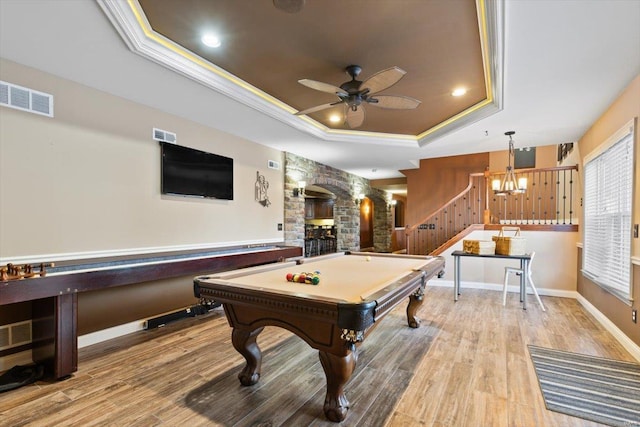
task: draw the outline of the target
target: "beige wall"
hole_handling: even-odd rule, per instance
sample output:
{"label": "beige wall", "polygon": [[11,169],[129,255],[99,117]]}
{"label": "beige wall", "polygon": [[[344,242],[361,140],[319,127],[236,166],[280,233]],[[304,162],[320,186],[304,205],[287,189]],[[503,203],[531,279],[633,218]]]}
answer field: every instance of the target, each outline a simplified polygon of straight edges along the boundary
{"label": "beige wall", "polygon": [[[636,224],[640,223],[640,167],[638,167],[640,155],[640,132],[638,128],[638,117],[640,117],[640,74],[630,84],[596,122],[592,126],[579,141],[578,146],[582,164],[584,164],[584,158],[600,148],[603,143],[632,119],[636,118],[635,153],[636,162],[635,173],[635,185],[633,199],[634,210],[632,223]],[[640,323],[631,323],[631,309],[640,309],[640,239],[634,237],[632,241],[631,254],[634,261],[632,274],[633,288],[633,302],[631,306],[601,288],[578,272],[578,292],[610,320],[636,344],[640,346]],[[583,175],[584,167],[580,167],[580,174],[583,182]],[[583,240],[582,232],[579,239]]]}
{"label": "beige wall", "polygon": [[[55,117],[50,118],[0,106],[0,265],[15,260],[78,258],[83,256],[198,246],[226,246],[234,244],[284,241],[283,232],[277,230],[277,224],[283,222],[284,173],[267,168],[268,159],[284,163],[283,153],[213,129],[5,60],[0,61],[0,80],[54,95]],[[151,138],[153,126],[177,133],[179,144],[234,158],[234,201],[223,201],[160,195],[160,145]],[[185,277],[96,292],[83,293],[79,297],[79,333],[83,334],[193,304],[192,277]],[[266,208],[254,201],[254,186],[257,170],[265,176],[270,185],[268,193],[272,205]],[[0,320],[4,323],[20,320],[17,316]],[[24,307],[11,312],[24,312]]]}
{"label": "beige wall", "polygon": [[[55,117],[50,118],[7,108],[0,108],[0,237],[0,261],[16,257],[126,250],[191,245],[217,245],[231,242],[283,241],[282,231],[277,231],[277,223],[283,223],[283,172],[266,168],[268,160],[283,161],[282,153],[222,132],[10,62],[3,60],[0,64],[0,79],[54,95]],[[177,133],[179,144],[234,158],[234,201],[225,201],[160,195],[160,146],[151,137],[153,126]],[[257,170],[265,175],[270,185],[269,195],[272,205],[266,209],[254,200],[254,186]]]}

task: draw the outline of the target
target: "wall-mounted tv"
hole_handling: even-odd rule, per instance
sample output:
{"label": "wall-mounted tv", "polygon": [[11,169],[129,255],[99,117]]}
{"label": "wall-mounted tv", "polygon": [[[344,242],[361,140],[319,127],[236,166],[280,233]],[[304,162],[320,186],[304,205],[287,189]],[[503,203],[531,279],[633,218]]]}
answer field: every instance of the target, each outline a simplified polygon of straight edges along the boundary
{"label": "wall-mounted tv", "polygon": [[170,143],[160,142],[162,156],[161,165],[161,194],[183,195],[228,200],[233,200],[233,159],[226,157]]}

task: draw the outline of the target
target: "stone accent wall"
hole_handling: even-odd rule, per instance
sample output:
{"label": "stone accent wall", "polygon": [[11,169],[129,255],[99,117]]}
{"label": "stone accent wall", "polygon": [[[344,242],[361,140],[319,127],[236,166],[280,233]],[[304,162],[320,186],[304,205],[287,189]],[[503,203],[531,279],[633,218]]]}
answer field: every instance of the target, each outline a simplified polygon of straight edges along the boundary
{"label": "stone accent wall", "polygon": [[285,244],[304,247],[304,227],[305,223],[304,212],[305,205],[303,196],[294,197],[294,191],[298,186],[298,181],[305,181],[307,185],[314,185],[325,189],[333,193],[336,197],[334,207],[334,219],[337,236],[337,251],[352,250],[356,251],[360,249],[360,210],[359,205],[356,201],[358,194],[362,193],[373,202],[374,216],[374,247],[376,252],[389,252],[391,248],[391,234],[393,229],[392,216],[388,206],[389,195],[385,192],[371,187],[369,180],[289,153],[285,153],[285,189],[284,235]]}

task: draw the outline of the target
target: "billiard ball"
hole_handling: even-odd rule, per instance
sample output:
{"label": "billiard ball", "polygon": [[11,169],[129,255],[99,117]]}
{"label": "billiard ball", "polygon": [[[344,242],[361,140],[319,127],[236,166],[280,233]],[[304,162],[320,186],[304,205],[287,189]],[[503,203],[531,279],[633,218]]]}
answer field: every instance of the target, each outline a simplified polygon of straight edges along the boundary
{"label": "billiard ball", "polygon": [[371,261],[371,257],[370,256],[366,256],[366,258],[365,258],[367,262]]}
{"label": "billiard ball", "polygon": [[292,273],[288,273],[286,276],[286,280],[290,282],[293,281],[293,275]]}

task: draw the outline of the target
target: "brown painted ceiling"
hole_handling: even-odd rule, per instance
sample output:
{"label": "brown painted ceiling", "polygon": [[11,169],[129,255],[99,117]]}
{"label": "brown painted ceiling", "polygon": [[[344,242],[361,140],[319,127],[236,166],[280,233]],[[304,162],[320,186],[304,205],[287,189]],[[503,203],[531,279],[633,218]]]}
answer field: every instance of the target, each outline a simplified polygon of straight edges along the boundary
{"label": "brown painted ceiling", "polygon": [[[298,13],[289,13],[277,8],[272,0],[138,0],[153,30],[262,91],[298,110],[339,100],[337,96],[308,88],[298,83],[300,79],[311,79],[339,86],[350,79],[343,69],[352,63],[363,67],[358,79],[363,80],[381,70],[396,66],[408,72],[399,82],[380,94],[411,96],[423,102],[414,110],[390,110],[367,105],[365,122],[356,130],[396,134],[419,135],[447,119],[483,101],[487,97],[476,2],[472,0],[307,0]],[[328,116],[335,112],[344,113],[342,105],[310,115],[328,128],[348,129],[347,125],[329,123]],[[208,31],[217,32],[222,42],[221,48],[205,47],[199,39]],[[464,86],[468,91],[464,97],[451,97],[452,89]]]}

